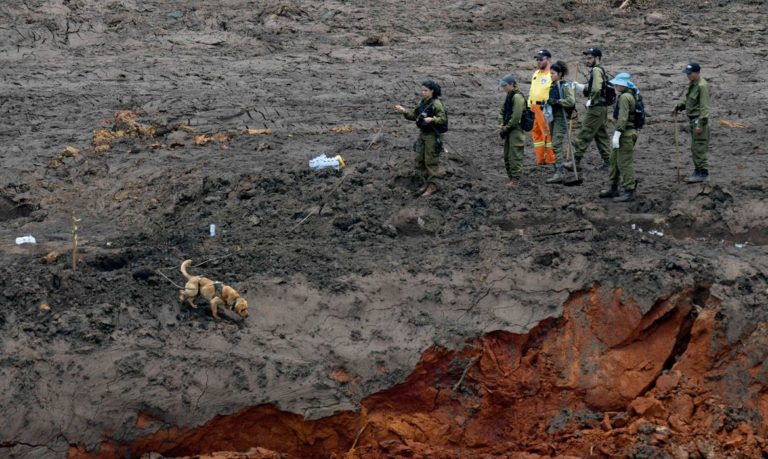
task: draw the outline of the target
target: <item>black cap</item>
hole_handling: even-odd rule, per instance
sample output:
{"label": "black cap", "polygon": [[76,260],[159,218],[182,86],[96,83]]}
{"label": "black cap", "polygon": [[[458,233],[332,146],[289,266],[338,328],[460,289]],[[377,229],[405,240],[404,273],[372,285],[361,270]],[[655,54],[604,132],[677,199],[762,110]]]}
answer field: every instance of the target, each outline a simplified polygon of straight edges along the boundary
{"label": "black cap", "polygon": [[700,72],[701,68],[699,64],[697,63],[688,63],[683,70],[683,73],[687,74]]}
{"label": "black cap", "polygon": [[602,57],[602,51],[598,48],[596,47],[592,47],[583,52],[583,55],[591,55],[595,57]]}
{"label": "black cap", "polygon": [[546,49],[541,49],[537,51],[534,57],[538,58],[543,57],[551,58],[552,56],[550,51]]}

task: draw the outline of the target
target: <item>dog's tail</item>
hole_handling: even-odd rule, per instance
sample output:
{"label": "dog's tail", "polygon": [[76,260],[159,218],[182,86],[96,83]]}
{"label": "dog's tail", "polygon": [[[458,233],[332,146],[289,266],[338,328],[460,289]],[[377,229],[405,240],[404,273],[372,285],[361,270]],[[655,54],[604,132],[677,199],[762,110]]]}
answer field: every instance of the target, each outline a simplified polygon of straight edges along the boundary
{"label": "dog's tail", "polygon": [[191,265],[192,261],[191,259],[186,259],[188,260],[183,261],[180,267],[182,273],[188,281],[193,276],[191,275],[187,272],[187,268]]}

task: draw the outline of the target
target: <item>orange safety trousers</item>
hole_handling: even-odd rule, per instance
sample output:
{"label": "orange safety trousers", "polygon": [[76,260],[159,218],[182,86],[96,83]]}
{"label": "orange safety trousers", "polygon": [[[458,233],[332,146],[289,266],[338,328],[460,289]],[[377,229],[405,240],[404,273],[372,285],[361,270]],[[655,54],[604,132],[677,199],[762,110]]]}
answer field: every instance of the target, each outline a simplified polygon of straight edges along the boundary
{"label": "orange safety trousers", "polygon": [[552,146],[552,137],[550,132],[549,125],[546,120],[541,106],[534,103],[531,108],[535,115],[534,125],[531,131],[533,146],[537,164],[554,164],[556,161]]}

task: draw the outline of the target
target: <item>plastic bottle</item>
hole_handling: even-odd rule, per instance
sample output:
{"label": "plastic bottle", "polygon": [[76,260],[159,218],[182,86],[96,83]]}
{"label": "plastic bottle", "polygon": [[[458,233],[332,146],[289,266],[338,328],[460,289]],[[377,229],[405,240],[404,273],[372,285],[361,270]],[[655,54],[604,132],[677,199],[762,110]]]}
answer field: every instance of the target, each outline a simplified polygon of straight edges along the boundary
{"label": "plastic bottle", "polygon": [[310,160],[309,161],[309,168],[314,170],[318,170],[326,168],[332,168],[338,170],[345,167],[345,163],[342,157],[338,155],[332,158],[323,154]]}

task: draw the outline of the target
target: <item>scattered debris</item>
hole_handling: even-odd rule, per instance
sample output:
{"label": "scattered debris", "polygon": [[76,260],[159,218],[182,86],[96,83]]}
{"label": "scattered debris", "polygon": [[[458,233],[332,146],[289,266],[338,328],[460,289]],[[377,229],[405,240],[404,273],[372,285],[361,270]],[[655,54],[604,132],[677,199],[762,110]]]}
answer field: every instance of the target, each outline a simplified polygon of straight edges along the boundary
{"label": "scattered debris", "polygon": [[273,134],[273,133],[272,129],[268,128],[259,129],[255,128],[247,128],[244,132],[245,135],[269,135]]}
{"label": "scattered debris", "polygon": [[310,169],[317,170],[328,168],[332,168],[336,170],[342,169],[346,167],[345,161],[343,159],[340,155],[338,155],[332,158],[323,154],[310,160],[308,164]]}
{"label": "scattered debris", "polygon": [[733,245],[737,248],[745,248],[748,244],[749,246],[749,242],[746,242],[742,243],[736,243]]}
{"label": "scattered debris", "polygon": [[229,139],[229,135],[222,133],[214,133],[216,134],[209,135],[203,134],[194,136],[194,140],[196,145],[201,146],[206,145],[209,141],[227,142]]}
{"label": "scattered debris", "polygon": [[45,303],[41,303],[39,306],[39,310],[45,312],[50,311],[50,307],[49,304]]}
{"label": "scattered debris", "polygon": [[335,133],[342,133],[351,132],[355,130],[351,125],[344,125],[335,127],[329,129],[330,132]]}
{"label": "scattered debris", "polygon": [[67,146],[58,156],[50,161],[48,165],[49,168],[56,169],[61,166],[64,159],[71,157],[76,157],[80,155],[81,151],[80,149],[72,146]]}
{"label": "scattered debris", "polygon": [[127,136],[132,137],[140,137],[146,139],[154,138],[157,132],[157,128],[153,126],[145,126],[137,122],[135,119],[139,114],[135,112],[123,111],[116,113],[114,123],[112,129],[102,129],[94,132],[92,138],[93,151],[100,154],[111,150],[113,144],[117,141]]}
{"label": "scattered debris", "polygon": [[177,129],[188,133],[193,133],[195,132],[193,128],[191,128],[187,122],[183,122],[178,125]]}
{"label": "scattered debris", "polygon": [[17,245],[21,245],[27,243],[32,244],[36,244],[36,240],[33,236],[29,235],[26,236],[18,237],[14,240]]}
{"label": "scattered debris", "polygon": [[56,262],[60,256],[61,255],[59,251],[57,250],[53,250],[46,255],[45,255],[42,259],[43,264],[52,264]]}
{"label": "scattered debris", "polygon": [[724,119],[720,119],[719,124],[730,128],[741,129],[747,128],[750,126],[747,124]]}
{"label": "scattered debris", "polygon": [[[660,230],[652,229],[647,231],[648,234],[660,237],[664,236],[664,232]],[[632,223],[631,228],[631,229],[639,232],[642,233],[644,232],[643,227],[642,229],[639,225],[633,224]]]}

